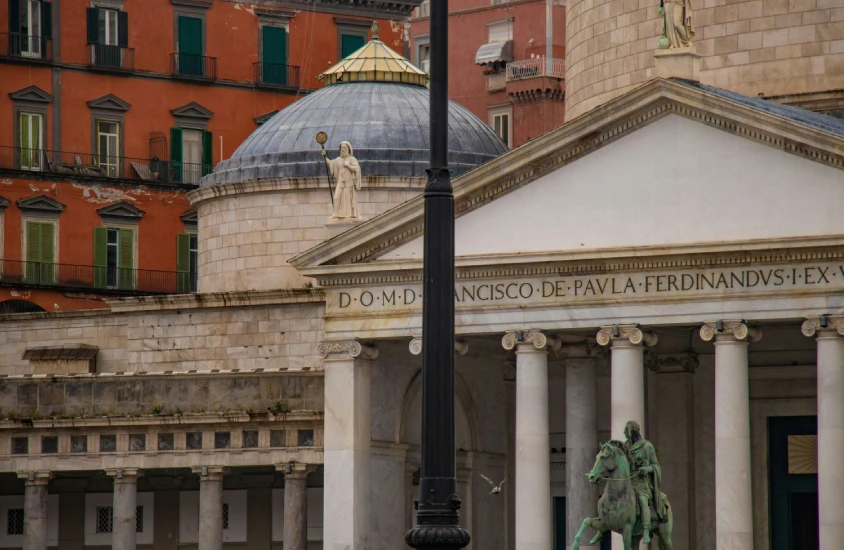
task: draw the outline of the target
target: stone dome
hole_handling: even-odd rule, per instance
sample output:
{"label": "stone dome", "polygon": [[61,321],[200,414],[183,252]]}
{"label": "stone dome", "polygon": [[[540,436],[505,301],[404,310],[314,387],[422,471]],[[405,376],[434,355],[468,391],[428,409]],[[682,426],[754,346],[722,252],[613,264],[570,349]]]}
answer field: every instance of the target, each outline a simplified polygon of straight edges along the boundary
{"label": "stone dome", "polygon": [[[331,158],[336,156],[340,141],[350,141],[365,176],[426,177],[425,171],[429,164],[429,89],[419,85],[383,82],[352,82],[329,85],[297,101],[278,113],[254,132],[235,152],[231,158],[219,163],[213,173],[203,179],[202,186],[277,178],[325,177],[325,169],[315,137],[320,131],[328,133],[326,148]],[[489,127],[462,106],[449,102],[449,164],[454,177],[508,151],[507,147]]]}

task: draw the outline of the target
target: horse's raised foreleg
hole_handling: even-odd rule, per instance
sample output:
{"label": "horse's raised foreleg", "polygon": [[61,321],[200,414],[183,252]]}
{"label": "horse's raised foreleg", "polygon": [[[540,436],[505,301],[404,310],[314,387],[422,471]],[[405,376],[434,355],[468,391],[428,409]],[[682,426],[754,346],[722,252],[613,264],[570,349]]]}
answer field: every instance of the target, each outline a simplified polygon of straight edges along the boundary
{"label": "horse's raised foreleg", "polygon": [[603,527],[600,518],[588,518],[584,519],[580,528],[573,541],[572,550],[577,550],[579,546],[581,538],[585,529],[588,527],[595,529],[601,533]]}

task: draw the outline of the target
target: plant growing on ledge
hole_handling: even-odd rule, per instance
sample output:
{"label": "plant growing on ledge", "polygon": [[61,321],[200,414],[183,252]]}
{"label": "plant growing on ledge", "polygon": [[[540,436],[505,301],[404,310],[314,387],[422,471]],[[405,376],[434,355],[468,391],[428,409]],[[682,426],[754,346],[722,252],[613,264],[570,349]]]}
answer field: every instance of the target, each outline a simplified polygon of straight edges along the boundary
{"label": "plant growing on ledge", "polygon": [[163,413],[163,405],[159,403],[155,403],[150,409],[150,413],[154,415],[159,415]]}
{"label": "plant growing on ledge", "polygon": [[283,399],[275,400],[272,405],[268,409],[271,413],[276,414],[282,414],[290,411]]}

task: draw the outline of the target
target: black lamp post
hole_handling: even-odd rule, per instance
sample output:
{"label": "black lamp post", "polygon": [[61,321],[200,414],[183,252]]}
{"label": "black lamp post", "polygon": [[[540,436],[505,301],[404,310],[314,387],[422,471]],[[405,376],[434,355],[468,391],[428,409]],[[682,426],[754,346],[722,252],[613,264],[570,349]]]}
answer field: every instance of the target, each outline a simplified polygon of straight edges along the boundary
{"label": "black lamp post", "polygon": [[461,502],[457,495],[455,473],[454,402],[454,203],[448,164],[448,0],[435,0],[431,2],[430,25],[430,166],[424,196],[424,251],[422,385],[422,437],[420,491],[417,513],[417,526],[406,533],[406,542],[413,548],[435,550],[459,549],[469,545],[470,534],[459,526],[459,510]]}

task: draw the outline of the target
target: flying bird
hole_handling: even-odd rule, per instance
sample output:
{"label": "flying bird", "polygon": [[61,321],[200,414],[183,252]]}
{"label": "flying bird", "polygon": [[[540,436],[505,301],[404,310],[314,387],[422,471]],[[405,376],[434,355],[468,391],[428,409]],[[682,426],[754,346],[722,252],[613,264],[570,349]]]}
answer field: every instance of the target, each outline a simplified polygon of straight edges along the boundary
{"label": "flying bird", "polygon": [[500,494],[503,486],[506,481],[507,481],[507,477],[501,481],[498,485],[489,478],[483,474],[478,474],[491,485],[492,489],[489,494]]}

